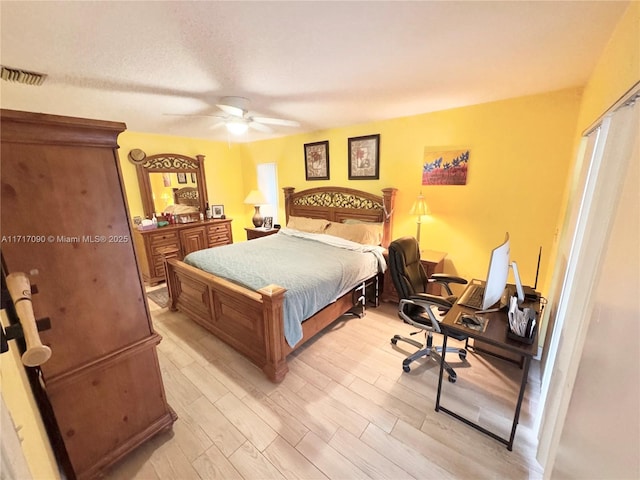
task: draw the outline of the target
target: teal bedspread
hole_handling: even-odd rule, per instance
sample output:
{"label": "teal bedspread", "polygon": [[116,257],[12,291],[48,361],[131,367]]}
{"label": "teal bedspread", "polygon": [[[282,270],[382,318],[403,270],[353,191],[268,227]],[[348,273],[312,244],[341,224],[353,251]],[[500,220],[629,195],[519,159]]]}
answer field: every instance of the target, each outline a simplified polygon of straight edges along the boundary
{"label": "teal bedspread", "polygon": [[193,252],[185,257],[183,262],[253,290],[257,290],[270,284],[275,284],[286,289],[283,305],[285,338],[292,348],[302,337],[301,322],[332,302],[364,280],[386,269],[382,247],[366,246],[324,234],[309,234],[290,229],[282,229],[279,233],[249,241]]}

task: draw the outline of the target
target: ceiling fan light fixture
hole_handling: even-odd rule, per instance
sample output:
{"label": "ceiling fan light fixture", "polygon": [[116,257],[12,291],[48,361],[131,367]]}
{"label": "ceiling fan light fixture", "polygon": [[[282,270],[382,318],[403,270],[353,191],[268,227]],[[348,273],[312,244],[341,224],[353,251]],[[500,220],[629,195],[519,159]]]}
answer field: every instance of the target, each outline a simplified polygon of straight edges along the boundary
{"label": "ceiling fan light fixture", "polygon": [[228,96],[220,98],[220,103],[216,104],[217,107],[229,115],[231,115],[239,118],[243,118],[247,111],[249,102],[247,98],[236,96]]}
{"label": "ceiling fan light fixture", "polygon": [[248,128],[249,128],[248,124],[244,121],[239,121],[231,120],[224,123],[226,127],[228,132],[234,135],[242,135],[247,132]]}

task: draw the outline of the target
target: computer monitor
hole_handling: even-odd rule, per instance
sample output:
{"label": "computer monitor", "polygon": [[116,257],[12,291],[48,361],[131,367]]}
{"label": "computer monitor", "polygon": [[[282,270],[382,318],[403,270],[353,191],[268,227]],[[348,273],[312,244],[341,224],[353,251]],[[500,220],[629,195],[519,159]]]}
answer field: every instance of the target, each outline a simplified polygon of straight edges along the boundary
{"label": "computer monitor", "polygon": [[489,311],[491,307],[501,300],[505,290],[507,282],[510,264],[510,247],[509,234],[507,232],[503,243],[492,250],[488,271],[485,284],[482,307],[482,311]]}

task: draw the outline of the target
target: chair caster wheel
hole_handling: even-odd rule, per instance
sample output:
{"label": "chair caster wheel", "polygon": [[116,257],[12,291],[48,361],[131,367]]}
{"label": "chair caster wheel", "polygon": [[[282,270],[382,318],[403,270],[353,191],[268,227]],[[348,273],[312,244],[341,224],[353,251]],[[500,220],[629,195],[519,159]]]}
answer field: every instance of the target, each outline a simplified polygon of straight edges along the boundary
{"label": "chair caster wheel", "polygon": [[397,343],[397,339],[395,338],[393,338],[390,340],[391,344],[396,345]]}
{"label": "chair caster wheel", "polygon": [[459,356],[460,360],[464,360],[466,359],[467,353],[466,351],[461,351],[460,353],[459,351]]}
{"label": "chair caster wheel", "polygon": [[410,366],[408,365],[403,365],[402,367],[404,372],[410,372]]}
{"label": "chair caster wheel", "polygon": [[455,383],[457,379],[458,378],[454,375],[449,375],[448,377],[448,381],[451,383]]}

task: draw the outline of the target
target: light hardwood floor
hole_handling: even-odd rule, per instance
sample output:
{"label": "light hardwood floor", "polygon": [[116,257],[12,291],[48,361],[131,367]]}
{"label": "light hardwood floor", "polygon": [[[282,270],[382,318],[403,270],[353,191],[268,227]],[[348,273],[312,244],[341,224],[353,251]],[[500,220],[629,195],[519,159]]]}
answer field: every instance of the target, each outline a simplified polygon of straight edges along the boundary
{"label": "light hardwood floor", "polygon": [[[107,479],[276,479],[288,478],[331,479],[425,479],[542,478],[542,472],[535,459],[536,440],[531,428],[539,397],[539,364],[533,361],[513,452],[509,452],[505,446],[445,414],[434,410],[439,366],[434,360],[420,360],[409,373],[402,372],[401,360],[415,349],[406,344],[393,347],[389,340],[395,333],[408,334],[413,329],[401,322],[392,303],[369,309],[365,318],[342,318],[289,357],[289,372],[282,384],[271,384],[257,367],[181,314],[170,312],[150,302],[155,328],[163,337],[158,351],[167,397],[179,417],[171,431],[158,435],[114,466],[108,474]],[[442,404],[508,437],[521,372],[516,365],[489,356],[470,352],[465,363],[454,354],[446,356],[459,375],[455,384],[444,381]]]}

